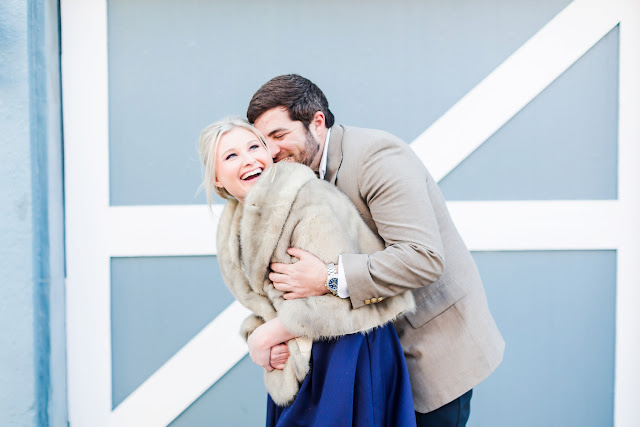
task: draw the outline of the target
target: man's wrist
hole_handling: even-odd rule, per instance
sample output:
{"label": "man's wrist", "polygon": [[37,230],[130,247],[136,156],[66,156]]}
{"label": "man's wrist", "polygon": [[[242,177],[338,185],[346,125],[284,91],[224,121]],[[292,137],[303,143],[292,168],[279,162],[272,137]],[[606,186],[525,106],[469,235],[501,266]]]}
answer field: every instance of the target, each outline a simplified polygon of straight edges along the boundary
{"label": "man's wrist", "polygon": [[335,296],[337,296],[338,290],[338,276],[336,266],[332,263],[326,264],[327,272],[327,278],[325,283],[325,287]]}

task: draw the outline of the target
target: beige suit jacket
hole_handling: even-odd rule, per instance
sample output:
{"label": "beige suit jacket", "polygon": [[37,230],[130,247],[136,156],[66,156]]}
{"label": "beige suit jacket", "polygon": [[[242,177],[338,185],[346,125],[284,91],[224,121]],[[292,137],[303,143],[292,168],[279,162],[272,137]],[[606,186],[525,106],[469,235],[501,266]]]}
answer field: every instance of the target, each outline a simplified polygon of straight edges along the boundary
{"label": "beige suit jacket", "polygon": [[417,310],[394,322],[405,353],[410,374],[416,411],[426,413],[438,408],[462,395],[490,375],[502,361],[504,341],[489,310],[482,282],[474,262],[451,219],[443,197],[436,183],[409,145],[392,135],[382,131],[333,125],[329,142],[326,180],[336,185],[353,201],[367,225],[385,241],[385,249],[373,254],[343,254],[343,264],[353,309],[376,303],[378,299],[398,294],[410,288],[414,294]]}

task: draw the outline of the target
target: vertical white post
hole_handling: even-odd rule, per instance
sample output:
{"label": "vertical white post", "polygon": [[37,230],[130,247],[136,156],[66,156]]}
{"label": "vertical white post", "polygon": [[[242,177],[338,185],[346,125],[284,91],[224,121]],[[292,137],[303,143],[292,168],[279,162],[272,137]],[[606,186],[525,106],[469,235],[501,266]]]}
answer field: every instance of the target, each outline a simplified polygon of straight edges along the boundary
{"label": "vertical white post", "polygon": [[640,312],[638,308],[640,304],[640,270],[638,266],[640,257],[640,77],[640,3],[636,0],[621,0],[622,18],[620,25],[619,103],[619,199],[621,207],[623,231],[617,257],[617,312],[615,396],[615,406],[614,413],[615,425],[619,427],[640,426],[640,412],[637,407],[640,387]]}
{"label": "vertical white post", "polygon": [[107,55],[106,0],[61,0],[62,84],[64,117],[71,119],[64,122],[65,160],[66,255],[67,259],[66,308],[69,419],[72,426],[106,426],[111,407],[110,289],[110,273],[107,234],[109,195]]}

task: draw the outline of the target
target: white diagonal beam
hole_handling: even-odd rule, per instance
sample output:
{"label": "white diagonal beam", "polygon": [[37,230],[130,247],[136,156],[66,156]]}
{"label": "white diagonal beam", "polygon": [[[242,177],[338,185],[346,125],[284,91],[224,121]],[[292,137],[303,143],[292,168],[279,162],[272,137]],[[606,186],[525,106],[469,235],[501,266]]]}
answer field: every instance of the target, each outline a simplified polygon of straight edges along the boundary
{"label": "white diagonal beam", "polygon": [[238,333],[241,322],[251,313],[237,302],[234,302],[132,393],[111,413],[110,425],[116,427],[129,426],[166,427],[229,370],[247,354],[247,346]]}
{"label": "white diagonal beam", "polygon": [[620,13],[616,3],[597,0],[575,0],[562,11],[426,130],[412,142],[412,146],[438,182],[548,86],[615,26],[620,20]]}

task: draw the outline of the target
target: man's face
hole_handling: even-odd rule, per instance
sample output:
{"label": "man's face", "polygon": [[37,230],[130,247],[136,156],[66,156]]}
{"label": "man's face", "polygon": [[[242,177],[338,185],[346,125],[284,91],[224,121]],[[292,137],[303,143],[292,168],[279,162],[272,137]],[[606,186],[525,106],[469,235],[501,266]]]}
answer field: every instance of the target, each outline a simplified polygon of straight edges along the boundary
{"label": "man's face", "polygon": [[292,121],[285,107],[275,107],[267,111],[259,116],[253,125],[266,137],[274,162],[285,161],[301,163],[311,167],[312,169],[317,170],[319,166],[320,160],[319,152],[320,146],[318,139],[301,121]]}

